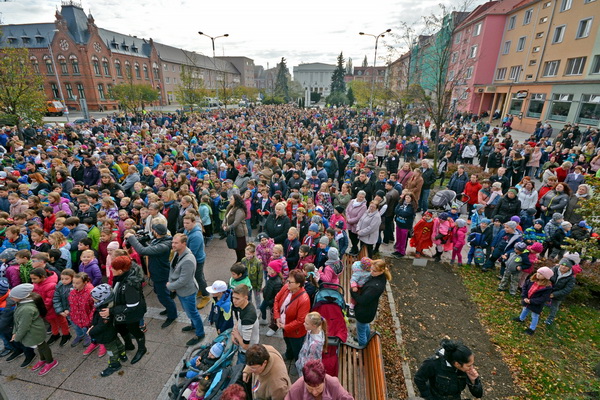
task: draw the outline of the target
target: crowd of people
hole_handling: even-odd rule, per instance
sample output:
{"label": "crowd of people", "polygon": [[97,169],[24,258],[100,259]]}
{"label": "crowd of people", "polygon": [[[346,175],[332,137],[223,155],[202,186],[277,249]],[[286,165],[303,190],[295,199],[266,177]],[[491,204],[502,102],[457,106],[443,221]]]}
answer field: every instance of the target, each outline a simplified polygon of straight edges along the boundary
{"label": "crowd of people", "polygon": [[[86,347],[83,354],[110,355],[103,377],[117,372],[135,349],[131,363],[137,363],[146,355],[144,286],[151,280],[153,290],[164,310],[163,330],[177,320],[176,298],[192,323],[182,329],[192,334],[187,346],[199,344],[205,337],[204,323],[198,310],[211,305],[208,321],[220,333],[230,328],[249,381],[261,381],[254,398],[318,398],[318,388],[344,393],[337,380],[324,373],[318,365],[328,329],[320,315],[311,311],[313,294],[321,286],[338,285],[345,254],[358,258],[352,267],[350,315],[357,320],[356,340],[361,347],[367,344],[380,297],[391,275],[380,246],[393,245],[392,257],[404,257],[412,246],[415,258],[430,255],[440,262],[447,251],[450,262],[463,264],[463,247],[469,246],[466,262],[489,272],[501,263],[499,290],[514,294],[521,288],[524,308],[519,321],[534,313],[527,333],[533,334],[545,299],[554,297],[552,311],[545,323],[552,323],[561,301],[573,287],[576,255],[562,254],[566,237],[586,238],[593,232],[577,210],[594,194],[584,175],[600,174],[599,134],[595,129],[567,125],[554,137],[550,124],[543,124],[523,143],[475,118],[456,120],[438,129],[429,122],[405,121],[346,108],[300,110],[292,106],[264,106],[193,114],[110,115],[86,125],[5,127],[0,132],[0,151],[3,155],[0,176],[0,309],[0,332],[5,346],[0,355],[10,362],[23,354],[22,368],[31,365],[37,348],[40,360],[31,368],[43,376],[57,365],[50,347],[54,344]],[[205,246],[221,238],[236,255],[236,263],[210,286],[204,276]],[[439,184],[464,197],[464,204],[433,212],[429,203]],[[269,325],[268,337],[282,329],[286,347],[284,356],[260,342],[259,324]],[[283,360],[294,360],[306,386],[272,374],[284,374]],[[557,267],[536,270],[538,256],[557,259]],[[472,163],[491,174],[488,180],[467,172]],[[428,156],[436,145],[441,158],[435,170]]]}

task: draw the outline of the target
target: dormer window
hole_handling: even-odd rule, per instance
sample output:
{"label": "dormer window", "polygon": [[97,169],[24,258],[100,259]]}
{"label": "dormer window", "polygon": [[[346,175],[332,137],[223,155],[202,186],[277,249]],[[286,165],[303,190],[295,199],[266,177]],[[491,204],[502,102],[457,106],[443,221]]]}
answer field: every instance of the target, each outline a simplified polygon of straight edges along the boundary
{"label": "dormer window", "polygon": [[24,44],[29,44],[31,42],[31,38],[27,36],[22,36],[21,39]]}
{"label": "dormer window", "polygon": [[129,50],[129,46],[127,44],[123,43],[121,45],[122,50],[128,51]]}
{"label": "dormer window", "polygon": [[37,45],[38,44],[42,44],[44,42],[44,38],[41,34],[37,33],[35,37]]}
{"label": "dormer window", "polygon": [[131,48],[134,53],[138,53],[138,49],[139,50],[137,46],[134,44],[133,45]]}

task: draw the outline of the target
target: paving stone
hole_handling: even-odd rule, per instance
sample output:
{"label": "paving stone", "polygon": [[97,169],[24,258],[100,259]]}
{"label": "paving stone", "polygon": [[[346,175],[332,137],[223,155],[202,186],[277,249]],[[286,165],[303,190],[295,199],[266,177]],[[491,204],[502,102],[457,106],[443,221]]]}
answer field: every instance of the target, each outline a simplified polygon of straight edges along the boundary
{"label": "paving stone", "polygon": [[50,386],[38,384],[18,379],[7,379],[3,377],[1,380],[3,387],[9,399],[47,399],[52,393],[56,391],[56,388]]}
{"label": "paving stone", "polygon": [[[76,392],[63,390],[58,388],[47,400],[102,400],[107,398],[103,397],[91,396]],[[44,398],[42,397],[38,397],[39,399]]]}

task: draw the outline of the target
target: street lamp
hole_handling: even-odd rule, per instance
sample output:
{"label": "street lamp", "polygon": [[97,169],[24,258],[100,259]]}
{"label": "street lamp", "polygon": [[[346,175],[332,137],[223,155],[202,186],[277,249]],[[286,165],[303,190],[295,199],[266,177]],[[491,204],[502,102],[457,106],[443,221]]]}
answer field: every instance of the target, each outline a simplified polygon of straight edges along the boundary
{"label": "street lamp", "polygon": [[[53,68],[55,73],[55,77],[56,77],[60,95],[63,106],[64,104],[65,110],[64,114],[66,115],[67,121],[68,122],[70,122],[69,117],[69,113],[68,108],[65,101],[59,76],[58,71],[57,65],[55,63],[53,52],[51,45],[51,41],[49,36],[50,32],[47,31],[46,37],[47,35],[48,43],[48,47],[52,63]],[[59,32],[59,30],[55,28],[52,32]]]}
{"label": "street lamp", "polygon": [[370,36],[375,38],[374,59],[372,75],[372,81],[370,99],[370,110],[372,113],[373,107],[373,99],[375,80],[375,69],[377,53],[378,43],[379,38],[384,37],[386,33],[392,32],[391,31],[391,29],[387,29],[387,30],[377,35],[370,34],[362,32],[359,32],[359,35]]}
{"label": "street lamp", "polygon": [[[212,45],[213,58],[213,62],[216,73],[217,73],[216,78],[218,77],[218,70],[216,65],[215,46],[215,40],[222,37],[228,37],[229,35],[230,34],[226,34],[218,36],[213,37],[206,34],[200,31],[197,33],[202,36],[205,36],[211,39]],[[215,79],[216,87],[216,93],[217,103],[220,108],[220,104],[218,96],[218,81],[219,80]]]}

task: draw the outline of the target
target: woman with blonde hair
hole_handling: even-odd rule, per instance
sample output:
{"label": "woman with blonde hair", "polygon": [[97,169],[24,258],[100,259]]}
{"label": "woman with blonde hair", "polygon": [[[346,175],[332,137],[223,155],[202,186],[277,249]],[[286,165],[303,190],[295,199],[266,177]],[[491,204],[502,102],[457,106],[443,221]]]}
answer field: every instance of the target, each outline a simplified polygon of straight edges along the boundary
{"label": "woman with blonde hair", "polygon": [[57,249],[62,253],[60,258],[66,261],[65,268],[72,268],[72,264],[70,250],[70,244],[67,240],[65,236],[60,232],[52,232],[48,237],[48,241],[53,249]]}
{"label": "woman with blonde hair", "polygon": [[167,218],[167,227],[171,234],[171,235],[175,235],[177,233],[180,207],[177,201],[177,196],[175,192],[170,189],[166,189],[162,194],[161,199],[164,203],[164,207],[161,213]]}
{"label": "woman with blonde hair", "polygon": [[59,193],[55,192],[51,192],[48,194],[49,206],[53,208],[53,213],[56,214],[61,211],[65,212],[68,216],[72,216],[72,212],[69,206],[69,200],[61,197]]}

